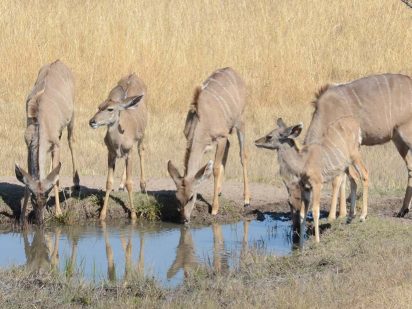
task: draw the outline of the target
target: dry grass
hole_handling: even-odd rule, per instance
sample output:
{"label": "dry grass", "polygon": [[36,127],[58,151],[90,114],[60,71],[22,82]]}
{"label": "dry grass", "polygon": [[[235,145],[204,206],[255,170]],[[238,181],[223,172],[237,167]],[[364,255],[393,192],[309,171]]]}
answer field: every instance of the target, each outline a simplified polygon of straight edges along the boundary
{"label": "dry grass", "polygon": [[[410,55],[412,46],[412,11],[400,1],[305,1],[220,1],[216,0],[202,1],[83,1],[7,1],[0,2],[0,111],[2,118],[0,125],[0,141],[2,145],[0,175],[12,175],[14,161],[25,163],[26,151],[23,139],[25,123],[25,98],[35,80],[38,69],[43,64],[60,58],[70,66],[75,74],[77,86],[76,108],[79,164],[82,173],[89,175],[104,174],[106,169],[106,152],[103,142],[104,128],[94,132],[87,123],[99,103],[122,75],[135,70],[145,81],[149,88],[150,122],[147,131],[147,173],[149,177],[167,177],[166,163],[169,158],[181,164],[185,145],[182,131],[187,107],[191,100],[192,90],[217,68],[231,65],[244,77],[249,89],[247,117],[247,137],[250,147],[251,181],[277,182],[275,175],[277,168],[273,154],[255,149],[251,142],[271,128],[275,117],[282,116],[289,122],[303,121],[307,127],[311,112],[310,102],[316,89],[324,83],[351,80],[371,73],[388,72],[401,72],[412,74]],[[366,160],[371,171],[372,187],[380,191],[403,189],[406,182],[406,173],[401,160],[392,146],[367,149]],[[227,172],[228,178],[240,178],[241,173],[235,145],[232,150]],[[64,151],[63,174],[70,174],[68,151]],[[67,150],[67,142],[62,148]]]}

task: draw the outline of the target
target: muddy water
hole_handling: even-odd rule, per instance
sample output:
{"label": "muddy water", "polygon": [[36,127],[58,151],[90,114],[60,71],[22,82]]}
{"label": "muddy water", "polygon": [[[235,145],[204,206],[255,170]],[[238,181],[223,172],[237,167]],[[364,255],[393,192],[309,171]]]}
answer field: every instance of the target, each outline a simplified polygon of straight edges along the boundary
{"label": "muddy water", "polygon": [[285,218],[272,218],[266,215],[263,221],[240,222],[233,224],[215,224],[205,227],[195,227],[187,228],[180,225],[164,223],[157,223],[105,225],[100,224],[77,227],[59,227],[43,230],[32,230],[26,233],[0,232],[0,267],[23,266],[35,271],[53,268],[70,275],[76,273],[93,282],[99,282],[103,280],[118,281],[127,280],[128,276],[142,274],[153,277],[165,286],[174,286],[182,282],[186,276],[195,268],[204,266],[211,267],[218,271],[224,271],[236,266],[243,253],[251,248],[257,248],[268,254],[287,255],[292,252],[291,223]]}

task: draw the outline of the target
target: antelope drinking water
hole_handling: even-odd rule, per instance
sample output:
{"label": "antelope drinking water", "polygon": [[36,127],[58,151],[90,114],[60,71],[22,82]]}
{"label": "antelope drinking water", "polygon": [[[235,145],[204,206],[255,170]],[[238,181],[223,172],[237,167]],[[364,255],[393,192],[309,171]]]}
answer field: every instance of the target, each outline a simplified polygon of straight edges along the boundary
{"label": "antelope drinking water", "polygon": [[367,213],[367,204],[368,174],[361,159],[359,151],[360,141],[360,131],[356,120],[350,117],[344,117],[330,124],[325,133],[324,137],[318,143],[306,145],[298,152],[294,139],[302,132],[302,124],[289,127],[279,118],[277,122],[278,128],[254,142],[257,147],[277,150],[281,175],[290,180],[286,187],[300,191],[302,200],[301,205],[291,205],[291,209],[300,210],[300,227],[301,239],[303,243],[303,235],[305,228],[306,217],[310,201],[312,202],[316,241],[319,242],[320,193],[323,183],[330,181],[345,172],[349,173],[352,187],[351,198],[351,212],[353,216],[356,199],[356,184],[353,171],[349,170],[352,164],[356,171],[362,178],[364,189],[361,220],[365,220]]}
{"label": "antelope drinking water", "polygon": [[[73,145],[74,141],[74,78],[69,68],[62,62],[58,60],[42,67],[39,72],[35,84],[26,101],[27,124],[25,139],[28,150],[28,173],[16,164],[15,173],[18,180],[25,184],[26,188],[20,218],[22,224],[26,223],[26,211],[29,195],[34,209],[34,222],[41,225],[44,219],[43,211],[49,194],[54,185],[55,191],[56,215],[61,215],[61,211],[59,199],[59,173],[61,165],[60,160],[60,140],[63,129],[67,126],[68,134],[68,142],[72,158],[73,172],[73,180],[75,188],[79,189],[79,176],[75,165]],[[48,152],[51,152],[52,162],[52,171],[46,176],[46,157]]]}
{"label": "antelope drinking water", "polygon": [[[246,87],[239,75],[232,68],[226,68],[215,71],[196,91],[193,102],[187,115],[184,131],[187,142],[184,164],[184,172],[183,177],[170,160],[168,164],[168,171],[177,188],[176,196],[179,203],[182,222],[188,223],[195,204],[199,185],[211,175],[213,165],[214,185],[214,191],[211,215],[217,215],[219,208],[218,196],[221,192],[221,186],[229,149],[228,135],[236,129],[240,148],[240,157],[243,168],[244,190],[244,205],[248,207],[250,200],[247,173],[247,160],[245,148],[245,131],[244,112],[246,101]],[[214,143],[216,146],[215,163],[211,161],[200,169],[202,156]]]}

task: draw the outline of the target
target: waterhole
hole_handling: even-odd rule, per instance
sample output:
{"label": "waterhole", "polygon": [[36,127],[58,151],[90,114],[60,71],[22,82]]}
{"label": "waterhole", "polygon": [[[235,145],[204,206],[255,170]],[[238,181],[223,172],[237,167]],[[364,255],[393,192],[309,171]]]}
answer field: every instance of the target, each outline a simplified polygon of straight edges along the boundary
{"label": "waterhole", "polygon": [[213,224],[209,226],[191,227],[161,222],[152,223],[120,224],[93,224],[81,226],[68,226],[43,229],[31,229],[26,232],[0,232],[0,268],[23,267],[31,271],[46,271],[53,269],[70,276],[79,275],[92,282],[127,280],[128,276],[141,275],[152,277],[166,287],[172,287],[181,283],[190,272],[200,267],[212,268],[216,271],[224,271],[235,268],[244,254],[249,250],[259,250],[265,254],[282,256],[290,254],[292,250],[291,222],[288,218],[265,215],[262,220],[244,221],[231,224]]}

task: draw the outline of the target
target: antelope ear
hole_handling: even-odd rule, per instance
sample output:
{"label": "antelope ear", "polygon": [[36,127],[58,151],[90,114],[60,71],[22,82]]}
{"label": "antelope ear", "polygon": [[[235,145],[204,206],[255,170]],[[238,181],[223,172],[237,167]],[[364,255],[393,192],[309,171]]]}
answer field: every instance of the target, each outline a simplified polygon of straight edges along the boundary
{"label": "antelope ear", "polygon": [[303,123],[300,123],[296,125],[288,128],[282,133],[282,137],[284,138],[288,138],[293,139],[299,136],[303,129]]}
{"label": "antelope ear", "polygon": [[58,166],[53,169],[46,178],[42,182],[42,187],[44,191],[45,192],[49,192],[57,182],[59,179],[59,174],[61,167],[61,161]]}
{"label": "antelope ear", "polygon": [[37,190],[36,181],[24,170],[17,164],[15,164],[15,172],[16,178],[28,188],[32,193],[33,194],[35,194],[36,190]]}
{"label": "antelope ear", "polygon": [[135,96],[124,99],[122,103],[120,105],[120,110],[131,109],[136,108],[138,104],[144,96],[145,95],[141,95],[139,96]]}
{"label": "antelope ear", "polygon": [[181,181],[182,177],[175,166],[172,163],[170,159],[168,162],[168,166],[167,166],[169,174],[175,183],[177,187],[181,184]]}
{"label": "antelope ear", "polygon": [[207,180],[211,175],[213,171],[213,161],[211,160],[197,172],[194,178],[194,185],[196,186],[200,185],[203,181]]}
{"label": "antelope ear", "polygon": [[303,123],[299,123],[299,124],[292,127],[291,130],[290,138],[295,138],[299,136],[303,129]]}
{"label": "antelope ear", "polygon": [[25,171],[16,163],[15,166],[15,174],[17,179],[22,183],[28,186],[29,186],[30,182],[32,182],[32,177]]}
{"label": "antelope ear", "polygon": [[282,118],[278,118],[276,122],[279,128],[286,128],[287,126],[283,120]]}

